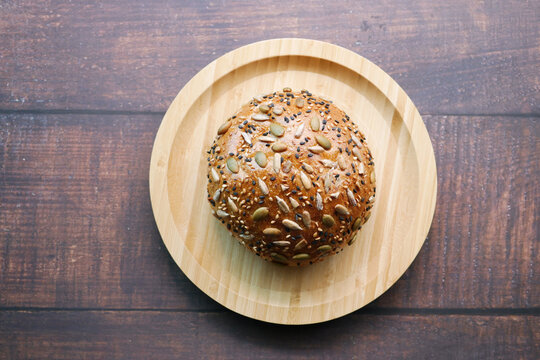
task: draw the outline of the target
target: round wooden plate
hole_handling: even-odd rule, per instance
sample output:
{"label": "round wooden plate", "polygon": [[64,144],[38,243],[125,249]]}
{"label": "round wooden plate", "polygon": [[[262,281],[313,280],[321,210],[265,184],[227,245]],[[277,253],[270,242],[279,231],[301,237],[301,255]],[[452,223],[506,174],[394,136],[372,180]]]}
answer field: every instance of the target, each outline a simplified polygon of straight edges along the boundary
{"label": "round wooden plate", "polygon": [[[176,97],[165,115],[155,140],[150,167],[150,193],[154,215],[163,240],[174,260],[191,281],[212,298],[226,307],[243,315],[271,323],[292,324],[316,323],[336,318],[357,310],[382,294],[404,273],[419,251],[429,230],[435,207],[437,182],[435,158],[431,142],[419,113],[407,95],[392,78],[374,64],[357,54],[332,44],[307,39],[276,39],[251,44],[237,49],[212,62],[191,79]],[[365,135],[374,156],[377,182],[377,196],[372,215],[360,233],[356,243],[341,253],[315,265],[302,268],[286,267],[263,261],[240,245],[212,215],[206,199],[207,173],[206,153],[221,123],[255,95],[267,93],[287,86],[297,90],[305,88],[316,94],[331,99],[354,120]]]}

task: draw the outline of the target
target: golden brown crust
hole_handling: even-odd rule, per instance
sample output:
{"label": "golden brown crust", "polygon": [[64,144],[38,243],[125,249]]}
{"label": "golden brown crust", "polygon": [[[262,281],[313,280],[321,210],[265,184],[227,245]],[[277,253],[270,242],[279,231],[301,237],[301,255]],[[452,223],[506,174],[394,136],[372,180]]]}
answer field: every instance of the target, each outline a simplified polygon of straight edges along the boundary
{"label": "golden brown crust", "polygon": [[208,199],[214,209],[213,213],[241,243],[264,259],[293,266],[299,266],[314,263],[340,251],[354,241],[356,233],[369,217],[375,194],[375,177],[373,159],[363,135],[345,113],[331,102],[313,95],[307,91],[293,92],[285,87],[284,91],[257,97],[244,106],[218,129],[218,135],[208,153]]}

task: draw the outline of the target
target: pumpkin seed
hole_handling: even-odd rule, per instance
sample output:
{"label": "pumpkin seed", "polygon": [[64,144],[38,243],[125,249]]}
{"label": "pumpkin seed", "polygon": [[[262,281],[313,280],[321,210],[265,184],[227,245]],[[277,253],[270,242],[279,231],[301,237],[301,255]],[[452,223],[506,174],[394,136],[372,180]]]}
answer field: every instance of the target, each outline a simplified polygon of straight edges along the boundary
{"label": "pumpkin seed", "polygon": [[275,142],[276,139],[273,137],[265,136],[261,136],[257,139],[262,142],[271,143]]}
{"label": "pumpkin seed", "polygon": [[248,133],[242,132],[241,134],[244,139],[245,140],[247,144],[251,145],[252,144],[252,140],[251,137]]}
{"label": "pumpkin seed", "polygon": [[270,108],[266,105],[265,106],[264,104],[259,106],[259,110],[261,113],[265,113],[265,114],[269,112]]}
{"label": "pumpkin seed", "polygon": [[372,184],[375,183],[375,172],[373,169],[370,176],[370,180]]}
{"label": "pumpkin seed", "polygon": [[333,249],[332,248],[330,245],[329,245],[322,245],[317,248],[318,251],[323,252],[327,252]]}
{"label": "pumpkin seed", "polygon": [[307,241],[305,239],[301,239],[295,246],[294,249],[295,251],[299,250],[303,248],[307,245]]}
{"label": "pumpkin seed", "polygon": [[269,212],[267,207],[261,207],[259,208],[253,212],[252,216],[252,220],[255,221],[260,221],[264,219],[268,216]]}
{"label": "pumpkin seed", "polygon": [[310,179],[309,178],[304,172],[300,171],[300,175],[301,181],[306,190],[310,190],[312,188],[312,184]]}
{"label": "pumpkin seed", "polygon": [[300,203],[299,205],[298,201],[291,197],[289,197],[290,202],[293,208],[294,209],[300,206]]}
{"label": "pumpkin seed", "polygon": [[298,108],[302,108],[304,105],[304,99],[302,98],[296,98],[295,104]]}
{"label": "pumpkin seed", "polygon": [[271,148],[275,152],[282,152],[286,150],[287,150],[287,145],[281,142],[276,142],[278,143],[274,143]]}
{"label": "pumpkin seed", "polygon": [[228,198],[227,202],[229,209],[233,212],[238,212],[238,208],[235,203],[231,198]]}
{"label": "pumpkin seed", "polygon": [[263,230],[263,234],[267,236],[278,236],[281,234],[281,230],[280,230],[276,228],[268,227],[270,228],[266,228]]}
{"label": "pumpkin seed", "polygon": [[274,241],[272,242],[273,244],[278,246],[285,247],[290,245],[290,241],[287,241],[281,240],[279,241]]}
{"label": "pumpkin seed", "polygon": [[227,217],[230,215],[224,211],[220,210],[217,210],[216,213],[217,216],[221,218],[226,217]]}
{"label": "pumpkin seed", "polygon": [[350,214],[347,208],[340,204],[339,204],[335,206],[335,209],[336,213],[341,215],[348,216]]}
{"label": "pumpkin seed", "polygon": [[360,227],[362,222],[361,218],[357,218],[353,224],[352,229],[354,231],[358,230]]}
{"label": "pumpkin seed", "polygon": [[274,261],[285,264],[289,263],[286,257],[280,254],[276,253],[271,253],[270,255]]}
{"label": "pumpkin seed", "polygon": [[361,161],[362,155],[360,150],[358,149],[360,148],[354,147],[352,150],[353,155],[360,161]]}
{"label": "pumpkin seed", "polygon": [[282,212],[287,213],[289,213],[290,210],[287,204],[284,200],[277,196],[276,195],[276,199],[278,206]]}
{"label": "pumpkin seed", "polygon": [[320,194],[318,192],[316,195],[316,206],[318,210],[322,210],[323,208],[323,200]]}
{"label": "pumpkin seed", "polygon": [[338,165],[343,172],[346,168],[346,163],[344,158],[341,154],[337,159]]}
{"label": "pumpkin seed", "polygon": [[302,167],[307,173],[312,174],[314,171],[313,167],[312,167],[308,164],[303,164]]}
{"label": "pumpkin seed", "polygon": [[217,132],[218,135],[222,135],[226,133],[230,127],[231,125],[231,121],[226,121],[228,122],[223,123],[219,128]]}
{"label": "pumpkin seed", "polygon": [[281,155],[278,153],[276,153],[273,158],[273,167],[275,172],[278,174],[281,168]]}
{"label": "pumpkin seed", "polygon": [[274,107],[273,110],[272,110],[275,115],[281,115],[283,112],[283,108],[279,107]]}
{"label": "pumpkin seed", "polygon": [[237,162],[234,158],[230,157],[231,158],[228,158],[226,163],[229,170],[234,173],[238,173],[239,169],[238,163]]}
{"label": "pumpkin seed", "polygon": [[332,216],[325,214],[324,216],[323,214],[322,221],[323,225],[329,228],[333,226],[334,226],[335,222],[334,218]]}
{"label": "pumpkin seed", "polygon": [[372,213],[370,212],[368,212],[364,218],[364,223],[366,223],[369,219],[370,218]]}
{"label": "pumpkin seed", "polygon": [[221,194],[221,190],[219,189],[217,190],[216,190],[213,196],[213,201],[217,203],[219,200]]}
{"label": "pumpkin seed", "polygon": [[283,87],[283,92],[292,92],[292,89],[289,87],[285,87],[284,89]]}
{"label": "pumpkin seed", "polygon": [[271,125],[270,123],[270,132],[274,135],[278,137],[279,137],[283,136],[284,132],[284,128],[280,125],[276,123],[272,123]]}
{"label": "pumpkin seed", "polygon": [[351,138],[355,144],[359,147],[363,146],[362,145],[362,144],[358,138],[353,134],[351,134]]}
{"label": "pumpkin seed", "polygon": [[252,119],[256,121],[265,121],[270,119],[271,118],[267,115],[262,113],[256,113],[251,116]]}
{"label": "pumpkin seed", "polygon": [[309,151],[316,154],[320,154],[320,153],[324,152],[324,148],[320,146],[312,146],[308,148]]}
{"label": "pumpkin seed", "polygon": [[352,206],[356,206],[357,204],[356,200],[353,193],[350,189],[347,189],[347,195],[349,202]]}
{"label": "pumpkin seed", "polygon": [[292,257],[293,260],[305,260],[310,259],[310,255],[305,253],[299,253],[301,254],[297,254]]}
{"label": "pumpkin seed", "polygon": [[218,182],[220,180],[219,176],[217,172],[214,168],[211,168],[211,175],[212,179],[214,182]]}
{"label": "pumpkin seed", "polygon": [[305,124],[303,123],[301,124],[297,127],[297,128],[295,132],[295,138],[299,138],[301,137],[305,127]]}
{"label": "pumpkin seed", "polygon": [[265,154],[263,152],[259,151],[257,153],[256,151],[254,158],[255,158],[255,162],[261,167],[263,168],[266,167],[267,163],[267,158]]}
{"label": "pumpkin seed", "polygon": [[317,143],[325,149],[327,150],[331,149],[331,144],[329,140],[329,139],[324,136],[320,135],[317,135],[316,138]]}
{"label": "pumpkin seed", "polygon": [[312,130],[315,131],[319,131],[320,129],[320,119],[318,115],[314,115],[311,119],[310,124]]}
{"label": "pumpkin seed", "polygon": [[269,190],[265,182],[259,178],[258,180],[258,184],[261,191],[264,195],[268,195],[269,191]]}
{"label": "pumpkin seed", "polygon": [[282,221],[282,224],[287,228],[291,230],[302,230],[302,227],[295,222],[291,220],[286,219]]}
{"label": "pumpkin seed", "polygon": [[292,162],[288,160],[283,163],[283,172],[288,173],[290,172],[292,166]]}
{"label": "pumpkin seed", "polygon": [[304,224],[307,228],[309,228],[311,223],[311,219],[310,215],[308,211],[303,211],[302,214],[302,220]]}
{"label": "pumpkin seed", "polygon": [[353,244],[356,240],[357,238],[356,234],[353,234],[352,238],[349,240],[348,244],[349,246]]}

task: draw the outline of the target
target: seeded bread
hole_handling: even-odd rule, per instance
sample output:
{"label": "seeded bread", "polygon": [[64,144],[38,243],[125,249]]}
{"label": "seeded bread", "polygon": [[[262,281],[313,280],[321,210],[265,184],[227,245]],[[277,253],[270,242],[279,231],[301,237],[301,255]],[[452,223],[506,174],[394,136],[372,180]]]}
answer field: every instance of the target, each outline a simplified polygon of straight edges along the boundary
{"label": "seeded bread", "polygon": [[225,225],[238,240],[250,250],[265,260],[293,266],[312,264],[340,251],[354,242],[357,232],[368,219],[373,205],[376,190],[373,158],[363,135],[347,115],[330,101],[316,96],[305,90],[294,92],[289,88],[268,95],[256,97],[219,127],[216,138],[208,152],[208,199],[213,209],[214,216]]}

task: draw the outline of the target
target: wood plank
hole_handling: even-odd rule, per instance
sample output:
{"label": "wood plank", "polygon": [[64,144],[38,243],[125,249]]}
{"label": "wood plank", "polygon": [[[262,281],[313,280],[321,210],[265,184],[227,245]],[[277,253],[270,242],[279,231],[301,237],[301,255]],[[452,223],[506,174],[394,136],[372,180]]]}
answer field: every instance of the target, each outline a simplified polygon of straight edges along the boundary
{"label": "wood plank", "polygon": [[[121,115],[14,114],[0,116],[0,307],[50,307],[128,309],[223,309],[190,283],[170,259],[155,227],[148,194],[148,166],[154,136],[161,118],[154,115]],[[439,173],[439,196],[435,216],[429,238],[412,266],[398,283],[370,307],[375,308],[530,308],[540,306],[538,228],[537,216],[540,205],[536,180],[540,177],[540,122],[533,118],[501,117],[424,117],[434,144]]]}
{"label": "wood plank", "polygon": [[2,311],[0,317],[0,359],[33,358],[77,359],[82,358],[145,359],[153,358],[168,359],[251,359],[255,358],[274,359],[292,358],[307,359],[361,358],[366,359],[409,358],[420,359],[492,359],[496,358],[535,359],[540,355],[540,322],[538,317],[532,316],[390,315],[366,315],[359,313],[333,321],[313,326],[288,327],[258,322],[233,313],[153,312],[122,312],[68,311],[10,312]]}
{"label": "wood plank", "polygon": [[397,3],[393,1],[334,1],[330,7],[325,2],[265,4],[238,2],[186,2],[154,1],[150,7],[146,0],[97,3],[78,0],[69,2],[53,1],[45,3],[25,0],[3,4],[0,14],[0,109],[90,109],[144,111],[164,111],[182,86],[207,63],[232,49],[258,40],[280,37],[305,37],[332,42],[357,52],[378,64],[404,88],[423,114],[540,113],[538,60],[540,56],[539,32],[540,16],[535,2],[518,0],[481,3],[464,0],[457,1],[431,0]]}

